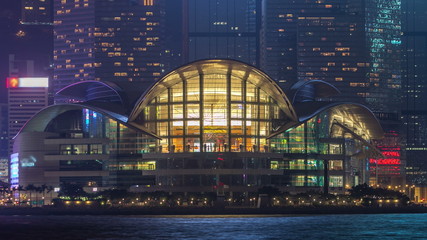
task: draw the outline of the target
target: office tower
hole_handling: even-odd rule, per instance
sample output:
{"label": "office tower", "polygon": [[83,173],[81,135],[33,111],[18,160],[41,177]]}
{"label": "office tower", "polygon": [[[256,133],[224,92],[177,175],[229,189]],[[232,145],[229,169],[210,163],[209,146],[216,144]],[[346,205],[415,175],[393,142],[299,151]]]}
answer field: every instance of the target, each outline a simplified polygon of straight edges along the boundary
{"label": "office tower", "polygon": [[183,8],[184,24],[183,22],[184,42],[184,58],[186,62],[210,58],[222,58],[239,60],[259,67],[260,54],[259,49],[259,38],[261,23],[261,1],[257,0],[184,0]]}
{"label": "office tower", "polygon": [[22,0],[22,17],[21,24],[30,25],[52,25],[53,21],[53,0]]}
{"label": "office tower", "polygon": [[404,0],[402,3],[403,16],[402,21],[403,42],[402,67],[402,88],[403,92],[402,97],[402,111],[403,133],[405,134],[407,163],[407,178],[411,184],[427,184],[427,162],[425,158],[427,151],[427,84],[425,80],[427,75],[427,2],[420,0]]}
{"label": "office tower", "polygon": [[[400,68],[401,40],[401,5],[399,0],[324,0],[320,1],[312,0],[266,0],[263,2],[264,12],[263,18],[262,59],[261,68],[277,80],[282,87],[286,87],[298,80],[323,80],[336,86],[342,94],[332,99],[367,104],[375,112],[387,134],[383,141],[377,141],[378,145],[387,148],[400,149],[400,142],[395,140],[400,139],[399,126],[399,121],[401,76]],[[380,172],[382,176],[375,176],[373,183],[389,184],[402,181],[403,169],[399,151],[399,161],[395,161],[391,166],[383,166],[381,171],[375,170],[376,173]],[[384,169],[394,169],[389,175],[385,174]],[[383,163],[390,163],[390,161],[377,161]]]}
{"label": "office tower", "polygon": [[28,77],[24,78],[16,77],[11,77],[7,79],[8,99],[8,124],[9,146],[9,151],[12,151],[13,139],[19,131],[32,116],[48,105],[48,78],[44,78]]}
{"label": "office tower", "polygon": [[287,86],[298,80],[320,79],[333,84],[344,94],[340,95],[340,100],[348,100],[365,103],[376,112],[397,112],[398,106],[396,95],[400,86],[400,1],[351,0],[346,1],[330,0],[321,1],[309,0],[300,1],[290,0],[265,0],[263,4],[264,8],[262,51],[263,51],[261,68],[269,74],[283,86]]}
{"label": "office tower", "polygon": [[162,0],[120,0],[105,1],[99,0],[79,0],[73,1],[63,0],[54,2],[54,28],[55,32],[54,47],[54,59],[55,67],[53,80],[55,92],[70,84],[80,81],[94,80],[99,81],[111,81],[117,83],[139,82],[145,84],[150,84],[160,77],[163,72],[162,54],[164,38],[164,4]]}

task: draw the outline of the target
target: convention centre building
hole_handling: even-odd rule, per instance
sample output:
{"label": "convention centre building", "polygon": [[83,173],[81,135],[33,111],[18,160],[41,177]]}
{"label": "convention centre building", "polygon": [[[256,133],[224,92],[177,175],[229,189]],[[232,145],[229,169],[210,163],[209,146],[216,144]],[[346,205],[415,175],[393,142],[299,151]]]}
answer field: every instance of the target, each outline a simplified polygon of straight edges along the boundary
{"label": "convention centre building", "polygon": [[372,144],[372,140],[382,138],[383,131],[378,121],[370,110],[364,106],[356,103],[330,101],[330,97],[340,94],[339,89],[321,80],[299,81],[289,89],[282,89],[268,76],[260,70],[247,64],[232,60],[213,59],[193,62],[170,72],[151,86],[146,87],[133,84],[93,81],[78,82],[62,89],[57,94],[73,103],[53,105],[45,108],[28,121],[15,138],[14,151],[11,157],[11,182],[13,186],[40,185],[45,184],[58,189],[62,183],[75,183],[95,191],[111,188],[125,188],[134,191],[197,192],[205,193],[212,192],[223,194],[252,193],[264,186],[271,186],[293,193],[312,190],[342,193],[352,186],[369,182],[369,159],[381,154]]}

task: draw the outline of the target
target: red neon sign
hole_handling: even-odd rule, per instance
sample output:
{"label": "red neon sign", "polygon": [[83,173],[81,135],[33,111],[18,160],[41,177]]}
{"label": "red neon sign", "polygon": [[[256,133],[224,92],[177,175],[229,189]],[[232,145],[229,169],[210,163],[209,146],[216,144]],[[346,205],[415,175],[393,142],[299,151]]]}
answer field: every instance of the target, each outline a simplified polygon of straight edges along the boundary
{"label": "red neon sign", "polygon": [[400,159],[392,158],[388,159],[370,159],[370,164],[385,165],[400,165]]}

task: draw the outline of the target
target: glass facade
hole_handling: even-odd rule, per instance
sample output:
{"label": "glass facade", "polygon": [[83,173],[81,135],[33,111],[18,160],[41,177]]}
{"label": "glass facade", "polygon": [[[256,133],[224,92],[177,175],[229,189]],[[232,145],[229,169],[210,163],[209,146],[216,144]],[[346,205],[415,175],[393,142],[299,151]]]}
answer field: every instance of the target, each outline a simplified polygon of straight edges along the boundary
{"label": "glass facade", "polygon": [[277,121],[282,118],[288,118],[285,111],[289,112],[289,108],[282,109],[286,103],[283,99],[277,100],[277,96],[281,97],[282,92],[276,91],[276,95],[271,95],[271,91],[277,90],[267,86],[267,77],[249,69],[233,69],[231,65],[229,69],[219,61],[207,65],[209,68],[201,73],[191,70],[172,74],[166,77],[160,85],[151,90],[157,94],[146,100],[146,105],[141,111],[139,119],[143,119],[143,123],[147,129],[152,129],[162,139],[158,141],[158,150],[172,152],[266,152],[269,148],[269,144],[266,138],[273,130],[272,122]]}
{"label": "glass facade", "polygon": [[202,59],[217,58],[236,59],[257,66],[259,65],[259,50],[260,18],[262,11],[260,1],[256,0],[188,0],[184,7],[185,14],[184,29],[186,36],[188,42],[185,42],[188,53],[183,53],[187,55],[185,61],[193,61]]}

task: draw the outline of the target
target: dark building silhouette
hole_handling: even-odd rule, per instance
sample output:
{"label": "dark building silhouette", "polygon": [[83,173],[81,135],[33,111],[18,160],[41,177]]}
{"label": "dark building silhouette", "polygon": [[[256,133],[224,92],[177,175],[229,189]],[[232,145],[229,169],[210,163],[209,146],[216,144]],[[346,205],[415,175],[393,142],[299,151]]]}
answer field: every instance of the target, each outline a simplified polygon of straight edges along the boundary
{"label": "dark building silhouette", "polygon": [[21,24],[32,25],[52,25],[53,21],[53,0],[22,0],[22,7],[21,5],[22,13]]}
{"label": "dark building silhouette", "polygon": [[183,49],[184,53],[184,61],[189,62],[202,59],[213,58],[225,58],[238,60],[246,62],[255,66],[259,66],[260,61],[260,42],[261,12],[261,0],[183,0],[183,19],[184,45]]}
{"label": "dark building silhouette", "polygon": [[403,42],[402,67],[403,71],[402,76],[402,88],[403,92],[402,97],[402,113],[403,131],[406,140],[407,174],[410,183],[427,185],[427,161],[425,157],[427,154],[427,84],[426,80],[427,74],[427,2],[420,0],[404,0],[402,3],[403,16],[402,20]]}

